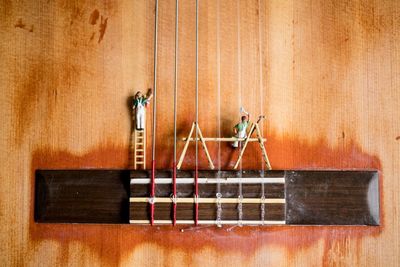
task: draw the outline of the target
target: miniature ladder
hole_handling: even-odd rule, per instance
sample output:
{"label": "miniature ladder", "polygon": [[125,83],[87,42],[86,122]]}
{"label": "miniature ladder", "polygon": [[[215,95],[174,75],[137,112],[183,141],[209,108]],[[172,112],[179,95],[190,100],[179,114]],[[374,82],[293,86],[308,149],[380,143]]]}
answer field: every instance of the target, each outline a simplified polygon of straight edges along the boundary
{"label": "miniature ladder", "polygon": [[134,132],[134,169],[138,169],[138,166],[142,166],[142,169],[145,169],[146,165],[146,137],[145,130],[139,130],[135,129]]}

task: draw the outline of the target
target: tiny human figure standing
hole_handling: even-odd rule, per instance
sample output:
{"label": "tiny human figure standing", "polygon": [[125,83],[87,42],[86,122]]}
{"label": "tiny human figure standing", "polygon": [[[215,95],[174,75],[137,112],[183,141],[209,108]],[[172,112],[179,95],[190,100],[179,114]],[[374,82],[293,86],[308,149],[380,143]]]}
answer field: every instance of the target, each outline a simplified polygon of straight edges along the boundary
{"label": "tiny human figure standing", "polygon": [[145,107],[147,107],[153,95],[152,94],[152,90],[148,89],[147,95],[143,95],[139,90],[135,95],[135,96],[133,100],[133,109],[135,110],[136,120],[136,130],[143,130],[145,126]]}
{"label": "tiny human figure standing", "polygon": [[[240,110],[240,112],[246,114],[241,116],[241,122],[240,122],[234,126],[233,130],[236,138],[246,138],[247,136],[247,135],[246,131],[249,124],[249,113],[244,110],[242,106]],[[232,147],[237,148],[239,143],[239,141],[236,141],[232,143]]]}

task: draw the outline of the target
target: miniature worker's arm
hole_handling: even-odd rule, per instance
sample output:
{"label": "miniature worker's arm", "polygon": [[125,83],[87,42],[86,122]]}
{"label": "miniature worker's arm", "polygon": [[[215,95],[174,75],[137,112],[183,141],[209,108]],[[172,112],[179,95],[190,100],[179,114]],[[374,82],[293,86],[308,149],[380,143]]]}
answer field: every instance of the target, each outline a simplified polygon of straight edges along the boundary
{"label": "miniature worker's arm", "polygon": [[153,89],[149,88],[147,93],[146,96],[146,100],[149,101],[151,100],[153,96],[152,90]]}
{"label": "miniature worker's arm", "polygon": [[249,122],[249,120],[250,114],[242,107],[240,107],[240,112],[246,115],[247,117],[247,122]]}

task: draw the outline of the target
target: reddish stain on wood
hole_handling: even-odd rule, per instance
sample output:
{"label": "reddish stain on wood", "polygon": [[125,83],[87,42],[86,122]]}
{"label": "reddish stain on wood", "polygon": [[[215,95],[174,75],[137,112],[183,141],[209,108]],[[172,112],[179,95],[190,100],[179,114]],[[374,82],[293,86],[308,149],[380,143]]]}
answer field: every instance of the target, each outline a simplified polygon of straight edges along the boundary
{"label": "reddish stain on wood", "polygon": [[27,26],[23,23],[21,17],[14,26],[17,28],[25,29],[25,26]]}
{"label": "reddish stain on wood", "polygon": [[[45,62],[46,61],[41,59],[34,63],[30,64],[29,68],[24,77],[17,77],[22,80],[19,84],[18,92],[14,100],[14,110],[17,115],[14,130],[15,128],[15,143],[20,146],[24,141],[28,130],[35,120],[37,100],[42,99],[48,100],[46,93],[48,93],[44,89],[46,80],[53,76],[48,75],[48,70],[49,64]],[[54,105],[51,101],[47,101],[46,104],[47,109],[46,118],[51,117],[54,109]],[[53,77],[52,82],[56,83],[57,79]]]}
{"label": "reddish stain on wood", "polygon": [[101,16],[101,19],[99,27],[99,31],[100,37],[99,35],[98,43],[100,43],[102,41],[106,31],[108,20],[108,18],[103,18],[103,16]]}
{"label": "reddish stain on wood", "polygon": [[[323,262],[324,266],[332,263],[331,251],[337,243],[344,243],[348,239],[357,239],[357,244],[361,244],[361,239],[366,236],[378,236],[384,227],[384,216],[381,217],[381,226],[377,227],[354,226],[336,226],[326,227],[304,226],[241,227],[219,229],[211,227],[195,230],[180,232],[181,227],[163,226],[158,227],[123,225],[84,225],[62,224],[37,224],[33,222],[33,200],[31,206],[30,227],[30,236],[31,240],[38,243],[44,240],[52,240],[58,242],[62,248],[60,257],[67,257],[69,244],[73,242],[80,242],[90,247],[102,260],[111,265],[115,264],[117,259],[122,260],[126,257],[137,247],[149,242],[158,245],[168,259],[171,248],[178,249],[184,253],[186,261],[190,262],[192,252],[206,246],[226,252],[240,251],[243,256],[252,257],[257,249],[265,245],[274,245],[283,247],[289,252],[291,260],[299,250],[310,246],[321,240],[325,240]],[[267,149],[274,169],[376,169],[381,170],[381,164],[377,157],[364,153],[359,146],[352,142],[341,148],[333,148],[322,138],[313,143],[289,137],[282,140],[270,134]],[[83,155],[75,155],[65,151],[52,151],[48,149],[39,150],[34,153],[32,159],[32,184],[33,189],[34,170],[41,168],[51,169],[68,168],[126,168],[128,164],[128,149],[124,147],[108,144],[94,149]],[[169,161],[165,162],[159,161],[161,165],[169,166]],[[251,163],[246,163],[246,167],[251,167]],[[31,197],[32,201],[34,193],[32,188]]]}
{"label": "reddish stain on wood", "polygon": [[96,8],[91,14],[89,19],[89,23],[92,25],[95,25],[96,24],[98,19],[99,19],[99,12]]}

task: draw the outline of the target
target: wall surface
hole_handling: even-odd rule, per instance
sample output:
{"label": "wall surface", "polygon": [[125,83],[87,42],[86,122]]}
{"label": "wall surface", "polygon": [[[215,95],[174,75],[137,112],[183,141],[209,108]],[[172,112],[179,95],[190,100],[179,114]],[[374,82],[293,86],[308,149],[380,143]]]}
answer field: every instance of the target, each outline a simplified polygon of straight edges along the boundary
{"label": "wall surface", "polygon": [[[267,149],[273,169],[376,169],[380,170],[382,223],[381,227],[277,227],[209,228],[180,232],[178,227],[145,227],[125,225],[102,225],[34,224],[33,216],[34,171],[39,168],[128,168],[130,163],[131,115],[128,100],[137,90],[145,90],[153,85],[154,0],[88,1],[22,1],[0,0],[0,108],[1,114],[0,141],[0,238],[1,242],[0,261],[2,266],[315,266],[397,266],[400,261],[399,226],[400,112],[400,2],[396,0],[339,0],[335,1],[295,0],[199,1],[199,123],[205,136],[230,136],[232,127],[239,118],[239,107],[244,106],[254,119],[260,114],[267,115],[262,128],[268,140]],[[175,0],[161,0],[159,7],[159,36],[156,156],[158,169],[172,167],[173,149],[174,21]],[[179,7],[179,74],[178,137],[185,137],[195,116],[195,1],[181,0]],[[225,144],[209,144],[216,168],[230,169],[238,153]],[[242,168],[262,169],[261,156],[256,143],[251,145],[244,158]],[[194,149],[192,145],[183,167],[189,170],[195,164]],[[200,168],[208,168],[200,148]],[[150,128],[151,108],[146,116]],[[177,154],[183,149],[180,141]]]}

